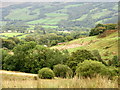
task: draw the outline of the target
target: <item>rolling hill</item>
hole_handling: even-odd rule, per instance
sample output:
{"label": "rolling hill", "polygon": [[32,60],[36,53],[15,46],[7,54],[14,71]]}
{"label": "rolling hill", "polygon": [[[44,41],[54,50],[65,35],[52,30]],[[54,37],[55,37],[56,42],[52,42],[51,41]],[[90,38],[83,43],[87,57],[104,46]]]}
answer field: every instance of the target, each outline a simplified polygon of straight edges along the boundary
{"label": "rolling hill", "polygon": [[102,23],[115,23],[117,22],[118,10],[118,4],[113,2],[111,3],[94,3],[96,2],[92,3],[72,2],[52,2],[50,3],[23,3],[11,5],[7,7],[2,7],[0,10],[2,13],[2,21],[0,21],[3,25],[9,22],[10,25],[12,23],[16,24],[17,22],[21,22],[21,23],[25,22],[28,25],[40,25],[57,28],[58,26],[61,27],[81,27],[90,28],[95,26],[95,24]]}

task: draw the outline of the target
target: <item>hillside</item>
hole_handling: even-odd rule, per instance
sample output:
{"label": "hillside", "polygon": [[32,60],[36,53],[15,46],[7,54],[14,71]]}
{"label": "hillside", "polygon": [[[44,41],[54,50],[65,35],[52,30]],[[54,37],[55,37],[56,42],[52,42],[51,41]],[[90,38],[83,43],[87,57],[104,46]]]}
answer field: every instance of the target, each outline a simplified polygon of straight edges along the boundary
{"label": "hillside", "polygon": [[[98,38],[98,36],[94,36],[81,38],[68,42],[61,44],[63,45],[58,45],[51,48],[62,50],[66,49],[70,52],[77,51],[75,50],[82,49],[86,49],[91,51],[94,50],[98,50],[100,53],[103,59],[106,60],[111,59],[113,56],[118,54],[118,33],[116,29],[116,31],[114,30],[115,31],[111,33],[112,34],[107,34],[107,36],[102,38]],[[108,32],[110,33],[110,30],[105,32],[109,33]]]}
{"label": "hillside", "polygon": [[27,3],[17,4],[6,7],[1,8],[2,16],[2,21],[0,21],[3,25],[7,23],[12,24],[17,24],[19,21],[19,26],[21,21],[21,25],[24,21],[24,23],[31,26],[32,27],[31,25],[39,24],[43,26],[43,27],[58,28],[58,26],[61,27],[77,27],[86,28],[90,28],[95,26],[95,24],[100,23],[116,23],[117,21],[118,7],[117,3],[96,3],[86,3],[76,2],[78,3],[72,2],[62,2],[60,3],[55,2],[51,3]]}

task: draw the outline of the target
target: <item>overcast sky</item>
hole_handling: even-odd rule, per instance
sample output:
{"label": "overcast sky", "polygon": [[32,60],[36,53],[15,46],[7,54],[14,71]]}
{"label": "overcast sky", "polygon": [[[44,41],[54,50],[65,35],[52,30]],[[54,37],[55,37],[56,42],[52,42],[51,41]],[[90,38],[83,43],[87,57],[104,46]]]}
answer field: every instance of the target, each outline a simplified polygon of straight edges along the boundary
{"label": "overcast sky", "polygon": [[0,0],[2,2],[119,2],[119,0]]}

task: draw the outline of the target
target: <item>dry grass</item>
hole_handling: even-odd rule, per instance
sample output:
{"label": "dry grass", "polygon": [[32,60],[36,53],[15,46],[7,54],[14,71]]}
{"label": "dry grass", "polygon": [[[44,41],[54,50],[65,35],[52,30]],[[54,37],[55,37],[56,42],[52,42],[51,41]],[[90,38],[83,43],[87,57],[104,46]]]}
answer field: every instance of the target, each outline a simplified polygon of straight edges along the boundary
{"label": "dry grass", "polygon": [[37,79],[33,76],[19,76],[14,74],[14,75],[7,74],[3,74],[2,79],[3,79],[2,82],[2,88],[118,88],[118,84],[117,79],[113,80],[109,80],[108,78],[104,77],[98,76],[94,78],[80,78],[66,79],[56,78],[51,80],[47,79],[38,79],[37,77]]}

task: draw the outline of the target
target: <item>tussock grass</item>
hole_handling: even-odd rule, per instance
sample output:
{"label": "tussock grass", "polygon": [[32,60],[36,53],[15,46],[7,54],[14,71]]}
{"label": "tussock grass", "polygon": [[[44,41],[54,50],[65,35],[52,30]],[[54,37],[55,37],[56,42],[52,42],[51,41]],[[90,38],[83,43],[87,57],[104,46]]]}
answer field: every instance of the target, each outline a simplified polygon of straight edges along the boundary
{"label": "tussock grass", "polygon": [[110,80],[106,77],[96,76],[98,77],[90,78],[78,78],[76,77],[72,79],[64,79],[60,78],[50,79],[39,79],[37,78],[36,80],[34,76],[23,76],[13,75],[7,74],[3,74],[2,77],[2,88],[118,88],[118,84],[117,79],[111,80]]}

